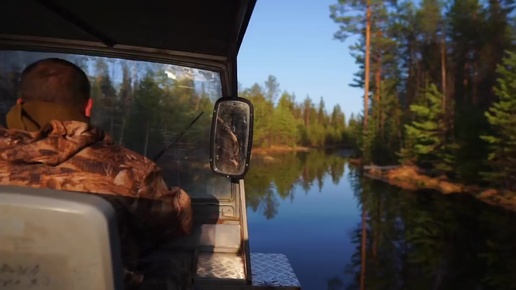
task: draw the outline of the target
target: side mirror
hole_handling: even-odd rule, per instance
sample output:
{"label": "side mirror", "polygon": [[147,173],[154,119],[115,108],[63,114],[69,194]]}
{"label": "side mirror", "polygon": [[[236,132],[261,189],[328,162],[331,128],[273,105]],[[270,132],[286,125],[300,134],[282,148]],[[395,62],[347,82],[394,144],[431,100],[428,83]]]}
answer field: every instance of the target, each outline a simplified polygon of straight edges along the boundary
{"label": "side mirror", "polygon": [[253,123],[253,107],[251,102],[243,98],[221,98],[215,103],[212,123],[210,149],[210,164],[213,172],[229,177],[239,179],[244,177],[248,170],[252,143]]}

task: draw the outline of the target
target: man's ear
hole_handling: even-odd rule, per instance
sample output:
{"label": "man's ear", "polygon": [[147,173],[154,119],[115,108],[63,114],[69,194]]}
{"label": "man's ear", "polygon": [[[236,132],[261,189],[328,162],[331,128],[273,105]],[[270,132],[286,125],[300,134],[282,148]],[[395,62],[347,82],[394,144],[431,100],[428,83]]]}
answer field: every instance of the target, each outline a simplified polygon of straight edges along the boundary
{"label": "man's ear", "polygon": [[93,99],[91,98],[89,98],[87,104],[85,108],[85,115],[86,117],[90,117],[91,115],[91,113],[93,105]]}
{"label": "man's ear", "polygon": [[22,104],[23,102],[22,98],[18,98],[16,104]]}

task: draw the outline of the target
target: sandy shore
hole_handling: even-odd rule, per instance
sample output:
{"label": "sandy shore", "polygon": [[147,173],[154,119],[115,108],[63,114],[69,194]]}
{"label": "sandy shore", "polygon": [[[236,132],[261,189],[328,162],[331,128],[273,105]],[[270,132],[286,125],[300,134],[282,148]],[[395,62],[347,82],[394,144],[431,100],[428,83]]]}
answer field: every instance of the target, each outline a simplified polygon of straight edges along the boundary
{"label": "sandy shore", "polygon": [[445,177],[430,177],[426,175],[419,168],[412,166],[364,166],[364,171],[367,176],[374,179],[380,180],[407,190],[414,190],[429,189],[438,191],[444,194],[451,194],[464,193],[471,194],[477,198],[489,204],[499,206],[516,212],[516,193],[503,190],[499,190],[490,188],[483,188],[473,185],[467,185],[450,181]]}

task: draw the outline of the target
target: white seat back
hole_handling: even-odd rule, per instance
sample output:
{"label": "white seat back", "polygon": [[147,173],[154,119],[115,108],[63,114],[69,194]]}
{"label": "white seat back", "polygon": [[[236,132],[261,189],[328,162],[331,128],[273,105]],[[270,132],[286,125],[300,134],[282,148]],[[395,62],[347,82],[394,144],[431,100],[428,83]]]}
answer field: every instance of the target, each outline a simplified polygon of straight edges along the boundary
{"label": "white seat back", "polygon": [[117,290],[123,288],[119,237],[117,229],[115,213],[111,205],[100,197],[86,194],[43,189],[7,186],[0,186],[0,289],[46,289],[63,290],[76,289]]}

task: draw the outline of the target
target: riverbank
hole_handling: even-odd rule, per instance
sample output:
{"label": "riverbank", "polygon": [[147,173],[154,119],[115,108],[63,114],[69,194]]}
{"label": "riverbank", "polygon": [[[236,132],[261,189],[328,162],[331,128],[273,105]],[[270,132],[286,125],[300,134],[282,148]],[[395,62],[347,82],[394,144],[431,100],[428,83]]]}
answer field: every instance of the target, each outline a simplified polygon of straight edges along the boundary
{"label": "riverbank", "polygon": [[261,155],[275,154],[279,153],[294,152],[307,152],[311,149],[307,147],[298,146],[294,147],[286,146],[270,146],[272,147],[264,148],[259,147],[257,148],[253,148],[251,152],[252,154]]}
{"label": "riverbank", "polygon": [[451,181],[444,177],[431,177],[427,175],[419,168],[412,166],[364,166],[363,168],[366,176],[373,179],[380,180],[398,187],[409,190],[418,190],[427,189],[439,191],[444,194],[452,194],[463,193],[470,194],[483,201],[489,204],[503,207],[512,211],[516,211],[516,193],[507,191],[488,188],[483,188],[473,185],[467,185]]}

